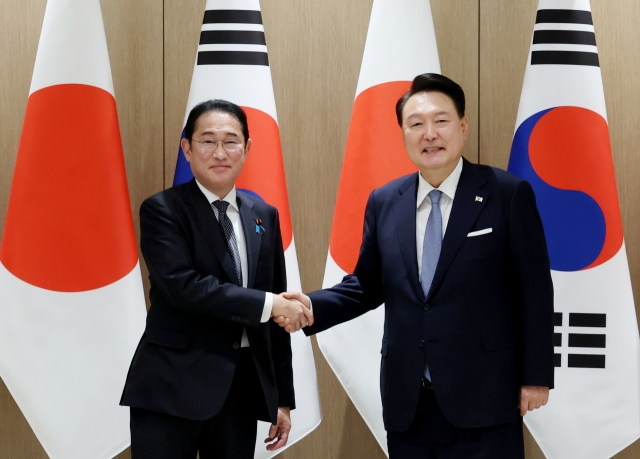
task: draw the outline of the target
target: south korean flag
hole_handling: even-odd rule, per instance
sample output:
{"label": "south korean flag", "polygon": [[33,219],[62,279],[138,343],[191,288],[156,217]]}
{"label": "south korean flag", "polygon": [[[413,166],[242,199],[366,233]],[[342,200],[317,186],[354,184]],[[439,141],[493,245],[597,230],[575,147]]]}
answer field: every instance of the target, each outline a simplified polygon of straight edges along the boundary
{"label": "south korean flag", "polygon": [[640,437],[639,384],[639,337],[617,193],[598,52],[589,0],[540,0],[518,113],[508,170],[530,182],[534,189],[548,244],[555,294],[555,389],[551,391],[548,406],[525,415],[525,421],[547,458],[568,459],[608,459]]}

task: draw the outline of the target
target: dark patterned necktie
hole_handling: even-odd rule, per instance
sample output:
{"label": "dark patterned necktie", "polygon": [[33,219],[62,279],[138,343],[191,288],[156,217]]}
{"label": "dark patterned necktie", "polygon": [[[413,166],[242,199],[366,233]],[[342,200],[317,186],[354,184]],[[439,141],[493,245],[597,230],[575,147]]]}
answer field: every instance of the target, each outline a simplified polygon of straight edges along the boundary
{"label": "dark patterned necktie", "polygon": [[218,200],[212,203],[218,210],[218,220],[224,236],[228,250],[232,258],[239,285],[243,286],[243,281],[241,263],[236,236],[231,222],[227,214],[227,210],[229,203],[221,200]]}

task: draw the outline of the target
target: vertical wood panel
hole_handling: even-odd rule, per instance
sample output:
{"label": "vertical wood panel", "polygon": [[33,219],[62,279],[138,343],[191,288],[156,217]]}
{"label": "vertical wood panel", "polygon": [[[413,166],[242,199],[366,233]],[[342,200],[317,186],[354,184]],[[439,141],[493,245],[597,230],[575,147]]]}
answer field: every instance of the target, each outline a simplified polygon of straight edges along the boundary
{"label": "vertical wood panel", "polygon": [[465,146],[464,155],[467,159],[473,162],[478,162],[479,134],[479,83],[478,79],[479,63],[479,6],[480,0],[431,0],[431,4],[442,73],[458,83],[464,89],[466,102],[466,113],[470,122],[469,136]]}
{"label": "vertical wood panel", "polygon": [[123,144],[130,198],[137,235],[139,235],[139,224],[138,209],[144,199],[162,188],[164,159],[163,150],[163,13],[162,4],[155,0],[138,0],[129,4],[116,0],[101,0],[114,84],[114,89]]}
{"label": "vertical wood panel", "polygon": [[480,66],[479,70],[480,92],[480,144],[479,151],[481,163],[506,169],[508,161],[529,48],[531,41],[537,4],[537,0],[530,0],[515,2],[507,0],[480,1]]}
{"label": "vertical wood panel", "polygon": [[[640,34],[637,28],[637,19],[640,15],[640,3],[631,0],[608,2],[604,0],[591,0],[600,60],[602,70],[609,123],[626,244],[636,301],[636,311],[640,292],[640,218],[637,212],[640,192],[637,177],[640,173],[640,164],[637,146],[640,142],[640,132],[637,128],[640,122],[640,85],[637,76],[640,71]],[[506,168],[509,156],[519,101],[538,1],[515,2],[508,0],[481,1],[480,24],[480,115],[481,119],[480,138],[480,162]],[[528,459],[543,459],[544,456],[531,436],[527,432],[526,449]],[[623,459],[640,457],[640,441],[614,457]]]}
{"label": "vertical wood panel", "polygon": [[172,185],[185,112],[203,17],[206,0],[196,0],[187,2],[175,0],[164,0],[164,37],[163,41],[164,53],[164,163],[164,189]]}

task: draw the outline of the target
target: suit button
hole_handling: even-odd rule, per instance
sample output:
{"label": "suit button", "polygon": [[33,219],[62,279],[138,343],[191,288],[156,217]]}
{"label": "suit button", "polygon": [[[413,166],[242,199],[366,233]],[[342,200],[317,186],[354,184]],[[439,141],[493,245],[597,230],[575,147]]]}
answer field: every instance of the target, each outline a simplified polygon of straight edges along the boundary
{"label": "suit button", "polygon": [[422,340],[421,339],[419,347],[422,349],[426,348],[425,347],[425,342],[426,341]]}
{"label": "suit button", "polygon": [[235,349],[236,350],[240,348],[240,343],[236,342],[234,342],[232,346],[234,350]]}
{"label": "suit button", "polygon": [[427,303],[423,305],[423,309],[424,311],[428,311],[430,307],[431,306]]}

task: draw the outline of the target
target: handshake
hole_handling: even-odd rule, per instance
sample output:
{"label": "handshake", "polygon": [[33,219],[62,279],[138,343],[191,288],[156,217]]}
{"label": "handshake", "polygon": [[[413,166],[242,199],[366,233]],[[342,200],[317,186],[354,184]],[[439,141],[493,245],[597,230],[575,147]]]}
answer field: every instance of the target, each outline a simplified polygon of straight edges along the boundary
{"label": "handshake", "polygon": [[278,295],[273,294],[273,303],[271,316],[275,322],[285,329],[289,333],[295,332],[307,326],[313,325],[314,319],[311,309],[311,302],[308,296],[300,292],[286,292]]}

